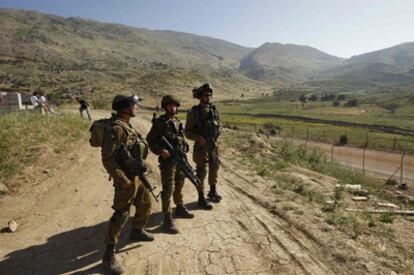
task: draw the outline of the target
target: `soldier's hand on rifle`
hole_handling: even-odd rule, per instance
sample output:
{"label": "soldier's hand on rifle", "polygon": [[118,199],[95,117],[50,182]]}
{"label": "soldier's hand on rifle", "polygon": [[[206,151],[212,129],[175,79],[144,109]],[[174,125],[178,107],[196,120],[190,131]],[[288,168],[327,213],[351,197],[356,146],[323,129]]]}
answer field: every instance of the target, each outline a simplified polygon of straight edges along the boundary
{"label": "soldier's hand on rifle", "polygon": [[170,158],[171,155],[170,155],[169,151],[164,149],[163,151],[162,149],[161,155],[163,159],[167,159]]}
{"label": "soldier's hand on rifle", "polygon": [[204,137],[200,136],[197,140],[197,143],[201,146],[202,146],[206,145],[206,141]]}

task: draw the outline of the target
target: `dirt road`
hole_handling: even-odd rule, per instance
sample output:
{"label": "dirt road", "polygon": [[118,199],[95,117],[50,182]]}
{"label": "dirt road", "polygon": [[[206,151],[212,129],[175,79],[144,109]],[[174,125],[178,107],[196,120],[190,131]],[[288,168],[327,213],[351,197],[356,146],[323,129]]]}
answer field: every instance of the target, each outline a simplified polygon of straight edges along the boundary
{"label": "dirt road", "polygon": [[[266,182],[245,171],[240,171],[225,160],[219,176],[220,191],[225,199],[210,212],[198,210],[195,203],[196,193],[191,183],[187,181],[184,190],[184,200],[196,216],[194,220],[176,220],[181,233],[175,236],[160,233],[158,227],[161,222],[160,205],[154,202],[153,211],[148,226],[155,236],[155,241],[150,243],[131,243],[127,241],[128,225],[119,248],[119,257],[128,274],[321,274],[346,273],[359,270],[369,273],[379,271],[374,262],[375,256],[361,248],[353,248],[356,255],[361,255],[364,265],[355,264],[351,267],[334,260],[335,242],[344,238],[341,234],[320,232],[318,223],[311,227],[299,220],[293,220],[280,212],[275,204],[283,198],[269,194]],[[20,226],[16,233],[0,233],[0,274],[106,274],[99,264],[104,250],[103,237],[108,218],[112,215],[111,204],[113,189],[101,164],[99,151],[84,143],[76,151],[57,157],[43,157],[36,166],[27,169],[17,180],[26,181],[25,187],[15,195],[4,197],[0,202],[0,224],[5,225],[9,219],[16,219]],[[156,157],[151,155],[149,162],[155,172],[150,175],[151,181],[160,186]],[[149,116],[145,119],[134,119],[134,125],[144,133],[149,132]],[[347,245],[340,249],[345,250],[355,245],[346,238]]]}
{"label": "dirt road", "polygon": [[[392,175],[394,175],[393,179],[400,182],[400,176],[401,170],[398,169],[401,165],[402,154],[398,153],[372,150],[365,150],[365,163],[363,161],[364,150],[362,148],[342,147],[335,146],[333,153],[333,160],[351,168],[357,169],[362,171],[362,167],[365,165],[365,172],[383,179],[387,179]],[[414,184],[414,156],[406,154],[403,159],[403,182],[407,184]],[[316,146],[324,151],[329,159],[332,157],[332,145],[322,143],[310,142],[309,145]]]}

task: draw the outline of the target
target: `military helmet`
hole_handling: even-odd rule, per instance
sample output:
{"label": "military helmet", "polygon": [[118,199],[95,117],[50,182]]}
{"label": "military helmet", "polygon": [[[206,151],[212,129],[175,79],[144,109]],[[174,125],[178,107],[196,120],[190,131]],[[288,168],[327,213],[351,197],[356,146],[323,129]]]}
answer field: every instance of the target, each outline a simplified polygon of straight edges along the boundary
{"label": "military helmet", "polygon": [[129,96],[120,94],[119,94],[115,96],[112,102],[112,109],[116,111],[119,111],[125,108],[127,108],[131,107],[139,102],[139,97],[136,95]]}
{"label": "military helmet", "polygon": [[213,90],[212,86],[208,83],[206,83],[201,86],[197,88],[193,89],[193,98],[195,98],[200,99],[206,91],[207,92],[213,95]]}
{"label": "military helmet", "polygon": [[174,103],[178,106],[176,107],[180,107],[180,102],[176,96],[172,95],[165,95],[162,99],[161,103],[161,107],[165,109],[167,105],[172,104],[170,103]]}

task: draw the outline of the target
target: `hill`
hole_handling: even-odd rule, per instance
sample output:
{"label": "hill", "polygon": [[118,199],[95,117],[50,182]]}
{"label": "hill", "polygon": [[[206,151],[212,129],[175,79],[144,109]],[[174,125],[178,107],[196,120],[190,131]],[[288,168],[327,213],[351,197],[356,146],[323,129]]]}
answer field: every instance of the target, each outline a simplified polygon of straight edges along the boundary
{"label": "hill", "polygon": [[167,89],[179,89],[189,91],[196,85],[208,80],[230,94],[235,86],[243,87],[256,86],[252,81],[237,72],[241,58],[252,50],[251,49],[221,40],[192,34],[167,31],[155,31],[116,24],[101,23],[96,21],[79,18],[67,18],[35,12],[9,9],[0,9],[0,77],[3,87],[22,89],[40,88],[52,91],[93,90],[109,93],[116,90],[138,90],[146,94],[155,95],[165,93]]}
{"label": "hill", "polygon": [[389,48],[360,55],[354,56],[335,68],[331,68],[315,78],[316,79],[330,81],[339,81],[345,83],[352,83],[362,85],[370,85],[374,84],[381,85],[397,85],[414,84],[414,43],[404,43],[399,45]]}
{"label": "hill", "polygon": [[266,43],[261,46],[244,57],[241,61],[240,70],[253,79],[265,81],[286,83],[299,82],[303,82],[308,80],[313,76],[332,67],[341,63],[342,59],[325,53],[311,47],[290,44],[270,43]]}

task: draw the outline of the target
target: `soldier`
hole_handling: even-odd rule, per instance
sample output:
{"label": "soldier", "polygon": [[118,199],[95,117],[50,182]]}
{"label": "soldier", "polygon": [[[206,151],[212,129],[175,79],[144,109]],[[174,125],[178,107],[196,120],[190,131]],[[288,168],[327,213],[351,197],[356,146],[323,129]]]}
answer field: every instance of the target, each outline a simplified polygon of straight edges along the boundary
{"label": "soldier", "polygon": [[151,201],[148,189],[146,189],[136,176],[132,176],[122,168],[117,157],[117,151],[120,145],[124,145],[133,157],[144,159],[149,150],[146,142],[138,132],[132,126],[129,122],[132,117],[135,117],[137,110],[138,96],[133,96],[118,95],[114,97],[111,108],[117,112],[113,114],[109,129],[105,135],[102,150],[102,161],[105,168],[112,178],[114,182],[115,192],[113,204],[112,208],[115,210],[110,220],[105,240],[107,247],[103,259],[103,264],[110,272],[121,275],[124,271],[122,267],[115,257],[115,247],[118,243],[121,232],[129,217],[130,209],[133,204],[136,208],[136,212],[133,221],[133,228],[130,234],[130,240],[135,241],[154,241],[153,236],[147,232],[144,228],[150,213],[151,207]]}
{"label": "soldier", "polygon": [[[217,179],[219,166],[220,162],[218,156],[218,151],[217,140],[220,134],[220,129],[221,125],[218,112],[215,105],[212,104],[211,101],[213,90],[210,84],[206,83],[200,87],[193,90],[193,97],[200,100],[199,104],[191,108],[187,114],[187,118],[185,128],[185,134],[187,138],[195,141],[193,159],[196,164],[196,169],[197,175],[203,184],[199,191],[199,195],[204,193],[204,180],[207,174],[207,163],[209,168],[208,177],[208,182],[210,186],[210,190],[208,194],[209,199],[214,202],[219,202],[222,198],[217,192]],[[203,200],[204,195],[201,195],[198,202],[201,206],[206,204]],[[207,204],[210,209],[212,208],[211,204]]]}
{"label": "soldier", "polygon": [[154,117],[152,127],[146,138],[148,142],[150,149],[154,154],[159,155],[159,165],[161,173],[162,189],[161,197],[162,199],[162,209],[164,216],[164,221],[162,227],[165,232],[171,234],[175,234],[179,233],[172,219],[170,203],[172,195],[175,205],[176,203],[175,217],[184,218],[193,218],[194,216],[183,204],[183,200],[182,189],[184,184],[185,178],[183,173],[174,162],[162,141],[163,135],[171,144],[184,152],[188,152],[188,144],[185,142],[182,123],[176,116],[180,103],[176,97],[169,95],[162,97],[161,107],[165,110],[165,114],[157,118]]}

